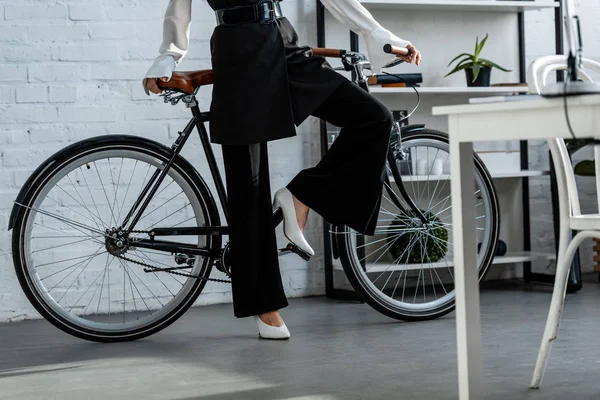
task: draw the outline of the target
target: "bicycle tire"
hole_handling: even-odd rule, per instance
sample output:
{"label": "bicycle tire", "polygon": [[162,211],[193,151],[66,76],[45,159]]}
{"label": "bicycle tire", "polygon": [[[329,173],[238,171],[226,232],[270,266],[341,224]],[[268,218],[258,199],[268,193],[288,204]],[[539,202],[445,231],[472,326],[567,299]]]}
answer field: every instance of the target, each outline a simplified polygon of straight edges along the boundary
{"label": "bicycle tire", "polygon": [[[382,298],[382,293],[377,293],[367,281],[365,269],[361,264],[354,261],[353,255],[354,249],[348,234],[339,235],[343,233],[348,232],[349,228],[345,226],[334,226],[333,230],[334,242],[337,247],[338,252],[343,269],[354,290],[360,294],[366,303],[379,312],[394,319],[408,321],[420,321],[436,319],[453,311],[455,306],[455,296],[451,296],[449,300],[432,309],[421,312],[417,312],[400,307]],[[489,200],[491,211],[491,217],[490,221],[491,229],[488,245],[485,252],[481,258],[479,269],[479,281],[483,279],[487,273],[492,263],[495,254],[499,232],[499,222],[500,214],[497,196],[493,183],[491,175],[480,158],[474,153],[474,163],[477,173],[479,174],[489,196]],[[415,140],[427,140],[449,145],[447,133],[429,129],[423,129],[402,134],[402,144],[406,145]]]}
{"label": "bicycle tire", "polygon": [[[171,149],[159,143],[140,137],[125,135],[108,135],[80,141],[56,153],[45,163],[46,167],[38,169],[38,174],[31,177],[19,198],[21,204],[26,207],[17,207],[12,243],[14,266],[20,284],[29,301],[43,317],[59,329],[71,335],[82,339],[99,342],[115,342],[136,340],[153,334],[165,328],[177,320],[196,300],[206,285],[206,279],[190,279],[190,289],[172,309],[168,314],[150,324],[119,332],[98,331],[78,324],[66,318],[46,300],[33,282],[33,277],[27,263],[27,256],[24,243],[28,219],[32,214],[31,206],[47,184],[62,168],[75,162],[83,157],[92,156],[96,153],[110,150],[138,152],[148,157],[153,157],[165,163],[171,158]],[[205,182],[192,165],[181,156],[177,156],[171,167],[190,187],[200,204],[210,226],[220,226],[220,219],[213,196]],[[206,256],[200,268],[202,277],[209,277],[214,262],[213,258]],[[211,250],[221,249],[221,236],[208,236]]]}

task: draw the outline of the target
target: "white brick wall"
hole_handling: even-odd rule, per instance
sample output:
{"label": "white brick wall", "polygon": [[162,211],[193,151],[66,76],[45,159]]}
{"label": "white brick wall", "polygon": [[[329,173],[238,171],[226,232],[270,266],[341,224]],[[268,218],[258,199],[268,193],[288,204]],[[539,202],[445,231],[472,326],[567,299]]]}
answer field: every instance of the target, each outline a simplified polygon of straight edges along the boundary
{"label": "white brick wall", "polygon": [[[160,98],[146,96],[141,87],[141,79],[155,56],[162,36],[162,18],[166,4],[164,0],[143,1],[111,0],[100,2],[89,0],[44,0],[19,4],[5,0],[0,0],[0,227],[0,258],[6,267],[0,273],[0,321],[37,316],[20,289],[13,270],[10,252],[10,233],[6,231],[10,209],[20,187],[35,168],[54,152],[78,140],[110,133],[121,133],[139,135],[170,145],[189,117],[189,111],[182,106],[174,107],[164,104]],[[322,258],[317,257],[308,264],[294,257],[281,258],[284,283],[289,297],[323,293]],[[283,185],[304,165],[302,152],[310,149],[302,144],[309,139],[306,133],[310,128],[307,124],[300,129],[298,138],[271,144],[274,189]],[[214,25],[214,18],[206,2],[194,2],[194,21],[190,54],[180,67],[184,70],[210,68],[208,41]],[[184,150],[184,155],[211,181],[197,137],[193,135]],[[230,286],[210,283],[199,300],[200,304],[230,301]],[[309,238],[317,249],[321,247],[320,220],[312,216]],[[203,109],[208,109],[210,89],[203,89],[199,96]],[[298,10],[288,2],[285,10],[291,21],[297,21]],[[220,147],[214,146],[217,159],[221,159]],[[316,134],[317,126],[313,124],[312,129]]]}
{"label": "white brick wall", "polygon": [[[0,260],[4,266],[0,273],[0,321],[37,316],[22,293],[14,274],[10,252],[10,234],[5,230],[12,203],[25,180],[41,161],[56,151],[80,139],[111,133],[123,133],[141,135],[169,145],[183,127],[189,114],[184,107],[170,107],[157,98],[144,96],[140,81],[156,53],[161,37],[164,0],[105,0],[101,2],[89,0],[27,0],[19,2],[0,0]],[[298,131],[298,137],[270,143],[273,190],[282,187],[299,169],[315,164],[319,157],[318,124],[309,120]],[[307,264],[295,257],[280,258],[284,284],[288,295],[295,296],[323,293],[322,255]],[[213,15],[205,2],[195,2],[190,54],[180,67],[184,70],[210,68],[208,40],[214,24]],[[527,42],[528,58],[552,52],[553,17],[549,10],[527,14]],[[283,4],[284,12],[296,26],[303,43],[316,44],[314,0],[285,0]],[[581,1],[586,56],[596,58],[600,57],[600,41],[594,21],[600,16],[596,1]],[[413,26],[393,25],[401,36],[432,49],[424,59],[435,59],[435,45],[446,46],[443,35],[430,30],[418,32],[418,23]],[[230,302],[229,286],[210,283],[198,303]],[[208,174],[197,138],[193,136],[183,153],[206,178]],[[320,255],[322,246],[320,220],[314,214],[309,221],[308,238]],[[540,246],[548,246],[548,218],[543,214],[534,220],[539,228]],[[347,31],[335,28],[329,31],[328,44],[347,46]],[[541,181],[534,200],[541,205],[547,197],[547,181]],[[532,149],[532,158],[544,164],[546,151],[543,145]],[[208,109],[210,89],[203,89],[199,97],[203,109]],[[221,159],[220,148],[213,146],[217,157]]]}

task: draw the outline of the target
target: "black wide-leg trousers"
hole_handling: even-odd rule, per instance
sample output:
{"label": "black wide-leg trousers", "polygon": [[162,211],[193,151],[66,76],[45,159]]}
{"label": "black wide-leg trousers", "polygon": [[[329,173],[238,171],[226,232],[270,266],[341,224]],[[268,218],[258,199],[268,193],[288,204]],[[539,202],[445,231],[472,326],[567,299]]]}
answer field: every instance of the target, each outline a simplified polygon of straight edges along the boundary
{"label": "black wide-leg trousers", "polygon": [[[287,186],[294,196],[331,223],[347,225],[357,231],[369,235],[374,235],[381,198],[390,133],[393,121],[391,113],[381,102],[349,81],[342,85],[311,114],[343,129],[321,161],[314,167],[301,171]],[[270,185],[267,142],[240,146],[222,146],[228,195],[228,203],[234,313],[236,317],[245,317],[277,310],[288,306],[279,269],[276,237],[272,211],[272,198]]]}

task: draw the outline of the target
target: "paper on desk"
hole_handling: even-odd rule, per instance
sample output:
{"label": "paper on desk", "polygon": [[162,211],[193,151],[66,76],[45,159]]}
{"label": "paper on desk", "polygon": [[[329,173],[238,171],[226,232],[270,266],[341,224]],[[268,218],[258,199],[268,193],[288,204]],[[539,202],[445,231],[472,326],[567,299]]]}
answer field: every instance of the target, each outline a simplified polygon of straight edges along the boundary
{"label": "paper on desk", "polygon": [[536,94],[527,94],[523,95],[519,95],[497,96],[481,97],[469,98],[469,104],[488,103],[502,102],[513,101],[518,101],[533,100],[541,98],[541,96]]}

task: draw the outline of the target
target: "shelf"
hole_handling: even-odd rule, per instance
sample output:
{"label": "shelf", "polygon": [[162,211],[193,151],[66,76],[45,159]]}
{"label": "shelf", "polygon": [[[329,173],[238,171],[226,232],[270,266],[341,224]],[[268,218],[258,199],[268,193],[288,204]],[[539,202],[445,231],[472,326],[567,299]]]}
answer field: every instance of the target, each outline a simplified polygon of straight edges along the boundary
{"label": "shelf", "polygon": [[551,261],[556,260],[556,255],[551,253],[529,252],[511,252],[504,256],[499,257],[495,257],[492,264],[496,265],[501,264],[506,264],[527,262],[542,259],[547,261]]}
{"label": "shelf", "polygon": [[501,173],[490,172],[493,178],[512,178],[531,177],[549,175],[549,170],[520,170],[522,171],[510,172],[499,172]]}
{"label": "shelf", "polygon": [[[490,87],[416,87],[417,91],[421,94],[481,94],[514,93],[529,93],[529,88],[525,86],[492,86]],[[407,87],[382,87],[378,85],[373,85],[369,87],[372,94],[386,95],[395,94],[414,94],[415,92],[413,88]]]}
{"label": "shelf", "polygon": [[[509,172],[491,172],[492,178],[496,179],[530,177],[548,175],[550,171],[534,170],[521,170],[523,171]],[[419,182],[430,181],[445,180],[449,179],[450,175],[448,174],[443,174],[438,176],[416,175],[401,175],[405,182]],[[390,181],[394,182],[393,176],[390,176]]]}
{"label": "shelf", "polygon": [[[539,259],[543,259],[547,261],[552,261],[556,259],[555,254],[547,253],[525,252],[511,252],[504,256],[499,256],[495,257],[492,263],[494,265],[502,265],[527,262],[533,261]],[[380,262],[382,263],[367,264],[368,273],[380,273],[385,271],[402,270],[418,270],[422,268],[420,264],[395,265],[392,268],[389,263]],[[453,263],[450,261],[439,261],[429,264],[428,266],[435,269],[442,268],[452,267]],[[334,270],[343,270],[343,268],[339,262],[334,262]]]}
{"label": "shelf", "polygon": [[404,10],[430,10],[453,11],[471,11],[494,12],[522,12],[532,10],[558,7],[559,2],[549,1],[527,1],[529,0],[517,1],[487,0],[427,0],[423,1],[407,0],[360,0],[365,7],[372,9],[387,9],[396,7],[400,7]]}

